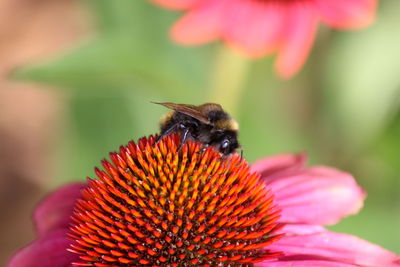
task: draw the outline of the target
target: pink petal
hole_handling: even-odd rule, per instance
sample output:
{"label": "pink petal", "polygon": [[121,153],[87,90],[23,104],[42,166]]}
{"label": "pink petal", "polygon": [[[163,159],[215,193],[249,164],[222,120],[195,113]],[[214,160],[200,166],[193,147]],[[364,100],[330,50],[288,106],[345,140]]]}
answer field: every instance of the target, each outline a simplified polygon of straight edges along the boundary
{"label": "pink petal", "polygon": [[315,3],[318,10],[320,12],[321,18],[324,22],[333,27],[341,29],[354,29],[361,28],[367,26],[373,22],[375,15],[377,0],[339,0],[331,1],[321,0],[317,0]]}
{"label": "pink petal", "polygon": [[298,170],[304,169],[305,161],[306,163],[307,158],[306,154],[283,154],[281,155],[273,156],[262,159],[257,161],[251,166],[251,170],[260,174],[264,179],[268,179],[269,184],[273,180],[277,178],[277,176],[282,175],[286,172],[290,172],[293,173],[293,171]]}
{"label": "pink petal", "polygon": [[34,212],[33,217],[36,227],[39,236],[44,234],[55,229],[68,227],[70,220],[70,215],[72,214],[73,206],[76,200],[81,194],[81,189],[85,187],[85,183],[75,183],[60,188],[43,199]]}
{"label": "pink petal", "polygon": [[60,230],[56,230],[46,234],[33,242],[16,253],[11,259],[7,266],[10,267],[67,267],[71,266],[71,263],[78,260],[78,256],[67,251],[70,245],[70,240],[67,239],[65,228]]}
{"label": "pink petal", "polygon": [[319,224],[323,225],[336,223],[343,217],[357,213],[362,206],[365,195],[364,191],[358,186],[352,176],[346,173],[331,168],[323,167],[316,167],[308,169],[291,172],[291,174],[287,173],[286,176],[282,176],[270,182],[267,177],[263,177],[268,186],[274,194],[276,203],[282,209],[280,222]]}
{"label": "pink petal", "polygon": [[193,6],[199,2],[201,2],[198,0],[149,0],[154,3],[162,6],[166,8],[178,10],[185,9],[187,9]]}
{"label": "pink petal", "polygon": [[326,229],[322,226],[318,225],[302,224],[287,224],[278,232],[281,233],[286,233],[284,234],[288,236],[303,235],[308,235],[313,234],[326,232]]}
{"label": "pink petal", "polygon": [[323,260],[312,260],[305,258],[296,259],[298,258],[291,258],[293,259],[288,259],[280,261],[266,262],[255,264],[256,267],[310,267],[359,267],[361,266],[356,266],[352,264],[341,263]]}
{"label": "pink petal", "polygon": [[174,24],[171,30],[171,38],[178,43],[186,45],[194,45],[206,43],[215,40],[220,36],[224,10],[227,0],[221,0],[217,1],[209,0],[205,0],[194,9],[190,11]]}
{"label": "pink petal", "polygon": [[310,5],[303,2],[290,4],[287,26],[284,39],[278,55],[275,67],[279,75],[283,78],[289,78],[291,77],[300,70],[307,58],[313,44],[315,38],[317,25],[317,18],[313,8]]}
{"label": "pink petal", "polygon": [[273,262],[265,262],[257,266],[261,266],[317,266],[378,266],[383,267],[396,266],[400,266],[400,260],[399,256],[381,247],[359,238],[351,235],[330,232],[326,230],[308,234],[296,234],[293,230],[286,236],[269,246],[267,248],[276,251],[280,251],[284,252],[284,256]]}
{"label": "pink petal", "polygon": [[284,23],[287,18],[284,6],[275,2],[269,2],[242,0],[233,1],[227,8],[224,23],[224,38],[230,46],[240,51],[245,55],[249,57],[260,57],[277,49],[278,45],[281,40],[281,34],[284,28]]}

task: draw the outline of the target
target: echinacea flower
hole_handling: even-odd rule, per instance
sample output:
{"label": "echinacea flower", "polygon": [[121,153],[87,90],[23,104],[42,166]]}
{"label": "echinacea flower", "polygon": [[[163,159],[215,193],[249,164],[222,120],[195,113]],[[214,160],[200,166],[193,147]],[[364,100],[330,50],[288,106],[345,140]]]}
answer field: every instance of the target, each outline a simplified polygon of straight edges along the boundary
{"label": "echinacea flower", "polygon": [[171,33],[172,39],[179,43],[187,45],[197,45],[220,39],[246,56],[252,58],[258,58],[271,53],[277,53],[276,69],[280,76],[288,78],[297,73],[306,60],[315,38],[318,23],[321,21],[331,27],[339,30],[358,29],[366,26],[373,22],[377,0],[150,0],[167,8],[188,11],[172,28]]}
{"label": "echinacea flower", "polygon": [[400,266],[399,258],[394,253],[350,235],[329,232],[320,225],[335,223],[344,216],[357,212],[362,205],[364,194],[349,174],[325,167],[305,168],[303,155],[284,155],[261,160],[251,167],[237,155],[223,157],[211,147],[202,153],[201,143],[190,141],[178,152],[179,136],[172,135],[163,139],[155,146],[153,137],[140,139],[137,144],[131,142],[117,153],[110,153],[111,162],[103,161],[104,170],[96,169],[97,180],[89,179],[87,183],[79,183],[64,187],[47,197],[35,211],[34,218],[39,238],[15,254],[7,267],[122,266],[139,266],[143,265],[160,266],[279,266]]}

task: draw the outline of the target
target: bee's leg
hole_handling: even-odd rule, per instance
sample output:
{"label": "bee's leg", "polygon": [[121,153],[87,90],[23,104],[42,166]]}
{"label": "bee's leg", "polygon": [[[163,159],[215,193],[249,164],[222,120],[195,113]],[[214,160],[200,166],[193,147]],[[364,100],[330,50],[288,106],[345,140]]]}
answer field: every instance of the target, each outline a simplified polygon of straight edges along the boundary
{"label": "bee's leg", "polygon": [[179,146],[177,150],[178,153],[182,147],[186,142],[189,134],[189,130],[190,129],[186,128],[181,135],[180,145]]}
{"label": "bee's leg", "polygon": [[208,144],[204,144],[204,146],[203,144],[200,150],[202,154],[203,152],[204,154],[205,150],[210,146]]}
{"label": "bee's leg", "polygon": [[165,131],[159,135],[156,139],[155,143],[153,144],[155,145],[164,137],[169,135],[170,134],[177,128],[178,124],[175,124],[173,125]]}
{"label": "bee's leg", "polygon": [[203,144],[200,149],[197,153],[200,153],[198,154],[203,153],[205,152],[205,151],[209,146],[209,144]]}
{"label": "bee's leg", "polygon": [[240,160],[236,167],[240,165],[240,164],[243,160],[243,150],[241,146],[240,148]]}

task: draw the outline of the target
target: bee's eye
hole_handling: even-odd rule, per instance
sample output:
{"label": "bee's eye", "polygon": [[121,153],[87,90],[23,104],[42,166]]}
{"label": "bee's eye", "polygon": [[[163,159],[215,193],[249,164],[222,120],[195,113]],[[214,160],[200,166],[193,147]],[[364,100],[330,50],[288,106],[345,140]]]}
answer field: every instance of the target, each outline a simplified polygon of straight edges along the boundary
{"label": "bee's eye", "polygon": [[230,142],[230,141],[225,139],[222,143],[221,146],[221,148],[225,149],[229,146]]}

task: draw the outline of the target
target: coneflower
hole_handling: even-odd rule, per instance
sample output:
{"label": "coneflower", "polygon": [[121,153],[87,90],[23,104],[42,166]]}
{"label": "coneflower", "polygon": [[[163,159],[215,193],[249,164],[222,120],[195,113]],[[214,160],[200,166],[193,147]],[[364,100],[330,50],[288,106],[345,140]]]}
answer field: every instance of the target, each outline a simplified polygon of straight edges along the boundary
{"label": "coneflower", "polygon": [[211,147],[201,153],[201,143],[190,142],[177,152],[179,137],[175,135],[162,140],[155,146],[153,137],[143,138],[136,144],[131,142],[125,147],[121,147],[119,153],[110,153],[111,163],[105,160],[101,163],[106,171],[95,169],[98,180],[89,179],[87,188],[83,190],[82,197],[76,202],[71,230],[72,245],[70,251],[79,254],[80,260],[74,265],[85,266],[134,266],[143,265],[160,266],[165,265],[178,266],[203,265],[212,266],[228,264],[245,265],[276,257],[281,254],[264,249],[282,235],[277,235],[279,212],[273,205],[273,197],[264,183],[259,181],[259,174],[250,172],[248,164],[237,155],[223,157]]}
{"label": "coneflower", "polygon": [[350,175],[328,167],[305,168],[305,155],[282,155],[263,159],[250,166],[237,155],[222,156],[211,147],[202,152],[200,143],[189,141],[177,152],[180,140],[177,135],[169,135],[156,144],[153,137],[139,139],[138,143],[131,142],[117,153],[110,153],[110,161],[102,160],[103,169],[94,170],[99,179],[88,179],[88,183],[77,183],[60,188],[42,201],[33,215],[38,235],[37,239],[14,255],[7,266],[12,267],[131,266],[252,266],[285,267],[291,266],[372,267],[400,266],[400,259],[396,254],[354,236],[329,232],[320,225],[333,224],[345,216],[356,213],[361,207],[365,194]]}
{"label": "coneflower", "polygon": [[171,29],[171,37],[178,43],[186,45],[197,45],[217,40],[222,40],[229,46],[250,58],[259,58],[272,53],[277,53],[276,68],[279,75],[284,78],[289,78],[298,72],[306,60],[314,42],[318,24],[322,22],[335,29],[345,30],[362,28],[370,24],[374,19],[378,0],[149,0],[167,8],[186,11],[184,15]]}

